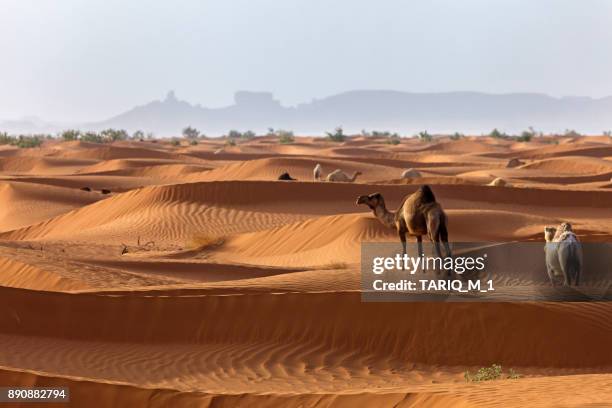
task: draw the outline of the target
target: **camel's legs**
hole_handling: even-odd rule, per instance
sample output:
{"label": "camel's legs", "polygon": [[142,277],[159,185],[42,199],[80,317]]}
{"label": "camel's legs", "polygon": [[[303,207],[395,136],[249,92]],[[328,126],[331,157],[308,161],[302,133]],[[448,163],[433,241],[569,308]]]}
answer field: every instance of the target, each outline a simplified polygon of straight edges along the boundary
{"label": "camel's legs", "polygon": [[552,286],[554,287],[555,285],[554,275],[552,269],[548,268],[547,269],[547,273]]}
{"label": "camel's legs", "polygon": [[422,236],[418,235],[417,237],[416,235],[417,245],[417,249],[418,253],[417,255],[418,257],[422,257],[424,256],[423,249],[422,240]]}
{"label": "camel's legs", "polygon": [[452,257],[452,253],[448,242],[448,232],[446,226],[446,222],[443,222],[440,227],[440,233],[439,231],[440,239],[443,243],[445,249],[446,257]]}

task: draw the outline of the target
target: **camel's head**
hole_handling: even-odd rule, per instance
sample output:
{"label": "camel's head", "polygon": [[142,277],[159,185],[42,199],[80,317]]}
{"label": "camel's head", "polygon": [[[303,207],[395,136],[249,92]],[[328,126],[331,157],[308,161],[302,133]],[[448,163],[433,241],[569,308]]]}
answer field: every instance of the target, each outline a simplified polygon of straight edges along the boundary
{"label": "camel's head", "polygon": [[555,235],[557,230],[556,227],[546,226],[544,229],[544,233],[545,241],[547,242],[551,242],[553,239]]}
{"label": "camel's head", "polygon": [[372,193],[374,194],[366,195],[362,195],[358,197],[356,201],[356,205],[360,205],[363,204],[367,205],[370,209],[374,210],[376,208],[381,205],[384,206],[384,200],[381,194],[379,193]]}

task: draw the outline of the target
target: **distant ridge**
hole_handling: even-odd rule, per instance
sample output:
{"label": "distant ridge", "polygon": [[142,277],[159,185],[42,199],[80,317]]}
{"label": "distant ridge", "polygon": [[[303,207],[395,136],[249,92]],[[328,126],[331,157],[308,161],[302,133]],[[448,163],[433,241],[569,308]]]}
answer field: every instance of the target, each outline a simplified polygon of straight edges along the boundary
{"label": "distant ridge", "polygon": [[[221,135],[232,129],[265,132],[268,128],[289,129],[302,134],[320,134],[341,125],[348,133],[356,133],[363,129],[396,131],[402,134],[410,134],[422,130],[443,133],[458,131],[470,134],[484,133],[496,128],[508,132],[519,132],[530,126],[545,132],[561,132],[568,128],[587,133],[600,133],[604,130],[612,129],[612,98],[567,97],[557,98],[535,93],[492,94],[474,92],[418,93],[378,90],[355,90],[300,104],[295,107],[285,107],[268,92],[236,92],[234,104],[220,108],[207,108],[179,100],[171,90],[163,100],[155,101],[134,108],[104,121],[75,125],[81,129],[96,130],[111,127],[134,131],[139,129],[163,136],[179,134],[182,128],[190,125],[209,135]],[[0,129],[4,129],[6,122],[0,122]],[[39,122],[35,127],[39,129],[45,128]],[[23,121],[15,123],[23,127]]]}

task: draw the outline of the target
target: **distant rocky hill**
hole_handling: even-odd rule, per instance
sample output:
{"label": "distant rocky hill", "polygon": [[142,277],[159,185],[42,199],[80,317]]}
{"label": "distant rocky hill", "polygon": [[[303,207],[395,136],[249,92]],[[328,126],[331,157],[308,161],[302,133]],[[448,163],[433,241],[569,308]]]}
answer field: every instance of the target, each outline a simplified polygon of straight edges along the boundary
{"label": "distant rocky hill", "polygon": [[392,91],[352,91],[316,100],[293,107],[285,107],[268,92],[242,92],[235,93],[235,104],[221,108],[206,108],[177,99],[174,92],[169,92],[165,99],[136,107],[107,120],[77,126],[83,129],[122,128],[132,131],[139,129],[153,132],[158,135],[174,135],[180,133],[181,129],[190,125],[210,135],[220,135],[231,129],[265,132],[268,128],[289,129],[302,134],[320,134],[341,125],[347,132],[358,132],[363,129],[396,131],[406,135],[422,130],[433,132],[452,132],[457,131],[473,134],[485,133],[495,128],[508,132],[518,132],[530,126],[546,132],[561,132],[567,129],[575,129],[581,132],[598,133],[612,128],[612,97],[596,99],[585,97],[572,97],[556,98],[540,94],[527,93],[507,94],[488,94],[473,92],[429,93],[412,93]]}

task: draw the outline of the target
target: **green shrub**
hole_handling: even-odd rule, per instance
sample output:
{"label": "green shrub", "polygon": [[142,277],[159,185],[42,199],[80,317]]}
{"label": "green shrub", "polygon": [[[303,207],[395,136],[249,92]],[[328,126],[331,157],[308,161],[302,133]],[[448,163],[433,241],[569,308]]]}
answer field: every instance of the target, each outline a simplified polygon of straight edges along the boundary
{"label": "green shrub", "polygon": [[11,143],[21,148],[30,148],[39,147],[42,143],[42,139],[37,136],[28,136],[20,135],[16,140],[15,138],[13,143]]}
{"label": "green shrub", "polygon": [[228,146],[235,146],[236,144],[236,143],[235,139],[230,138],[226,140],[225,145]]}
{"label": "green shrub", "polygon": [[609,131],[603,131],[603,135],[608,137],[612,137],[612,131],[608,130]]}
{"label": "green shrub", "polygon": [[[476,373],[470,373],[470,371],[465,371],[464,376],[466,382],[474,382],[487,381],[501,379],[503,376],[502,370],[502,366],[497,364],[493,364],[489,367],[483,367],[479,369]],[[508,379],[517,379],[522,377],[512,369],[510,369],[506,377]]]}
{"label": "green shrub", "polygon": [[85,142],[96,143],[105,143],[106,141],[102,136],[94,132],[86,132],[80,136],[80,139]]}
{"label": "green shrub", "polygon": [[422,141],[429,142],[433,140],[433,137],[426,131],[422,131],[418,133],[418,138]]}
{"label": "green shrub", "polygon": [[530,142],[532,139],[534,135],[531,132],[527,131],[523,131],[520,136],[519,136],[515,139],[519,142]]}
{"label": "green shrub", "polygon": [[241,134],[240,138],[242,139],[249,140],[255,138],[256,136],[255,132],[249,130]]}
{"label": "green shrub", "polygon": [[173,146],[180,146],[180,144],[181,144],[179,139],[175,138],[173,138],[172,140],[171,138],[170,144]]}
{"label": "green shrub", "polygon": [[401,139],[398,134],[391,134],[393,135],[389,135],[387,139],[387,143],[393,145],[397,145],[401,143]]}
{"label": "green shrub", "polygon": [[329,132],[326,132],[327,138],[329,140],[335,142],[341,142],[345,141],[346,137],[346,136],[343,132],[343,131],[342,127],[337,127],[333,133]]}
{"label": "green shrub", "polygon": [[190,126],[188,126],[182,130],[182,134],[185,138],[190,139],[194,139],[199,137],[200,133],[198,130]]}
{"label": "green shrub", "polygon": [[79,139],[82,133],[78,130],[66,130],[61,133],[61,138],[65,141],[74,141]]}
{"label": "green shrub", "polygon": [[14,139],[14,138],[10,136],[5,132],[0,132],[0,145],[12,144],[12,142]]}
{"label": "green shrub", "polygon": [[240,132],[236,130],[230,130],[227,136],[232,139],[237,139],[242,137],[240,136],[242,136]]}
{"label": "green shrub", "polygon": [[464,135],[458,132],[456,132],[450,136],[450,139],[454,141],[459,140],[465,137]]}
{"label": "green shrub", "polygon": [[191,140],[190,141],[190,145],[195,146],[193,145],[197,145],[199,144],[198,140],[194,139],[193,139]]}
{"label": "green shrub", "polygon": [[103,138],[108,140],[112,142],[120,140],[124,140],[128,139],[129,136],[126,130],[118,130],[110,128],[102,131],[100,134]]}
{"label": "green shrub", "polygon": [[507,139],[509,136],[505,133],[501,132],[497,129],[495,127],[489,134],[490,137],[498,139]]}
{"label": "green shrub", "polygon": [[132,139],[137,140],[143,140],[145,137],[145,135],[143,131],[141,130],[136,130],[132,135]]}
{"label": "green shrub", "polygon": [[279,130],[275,132],[279,139],[279,143],[284,144],[289,144],[294,142],[295,141],[293,132],[291,131]]}

